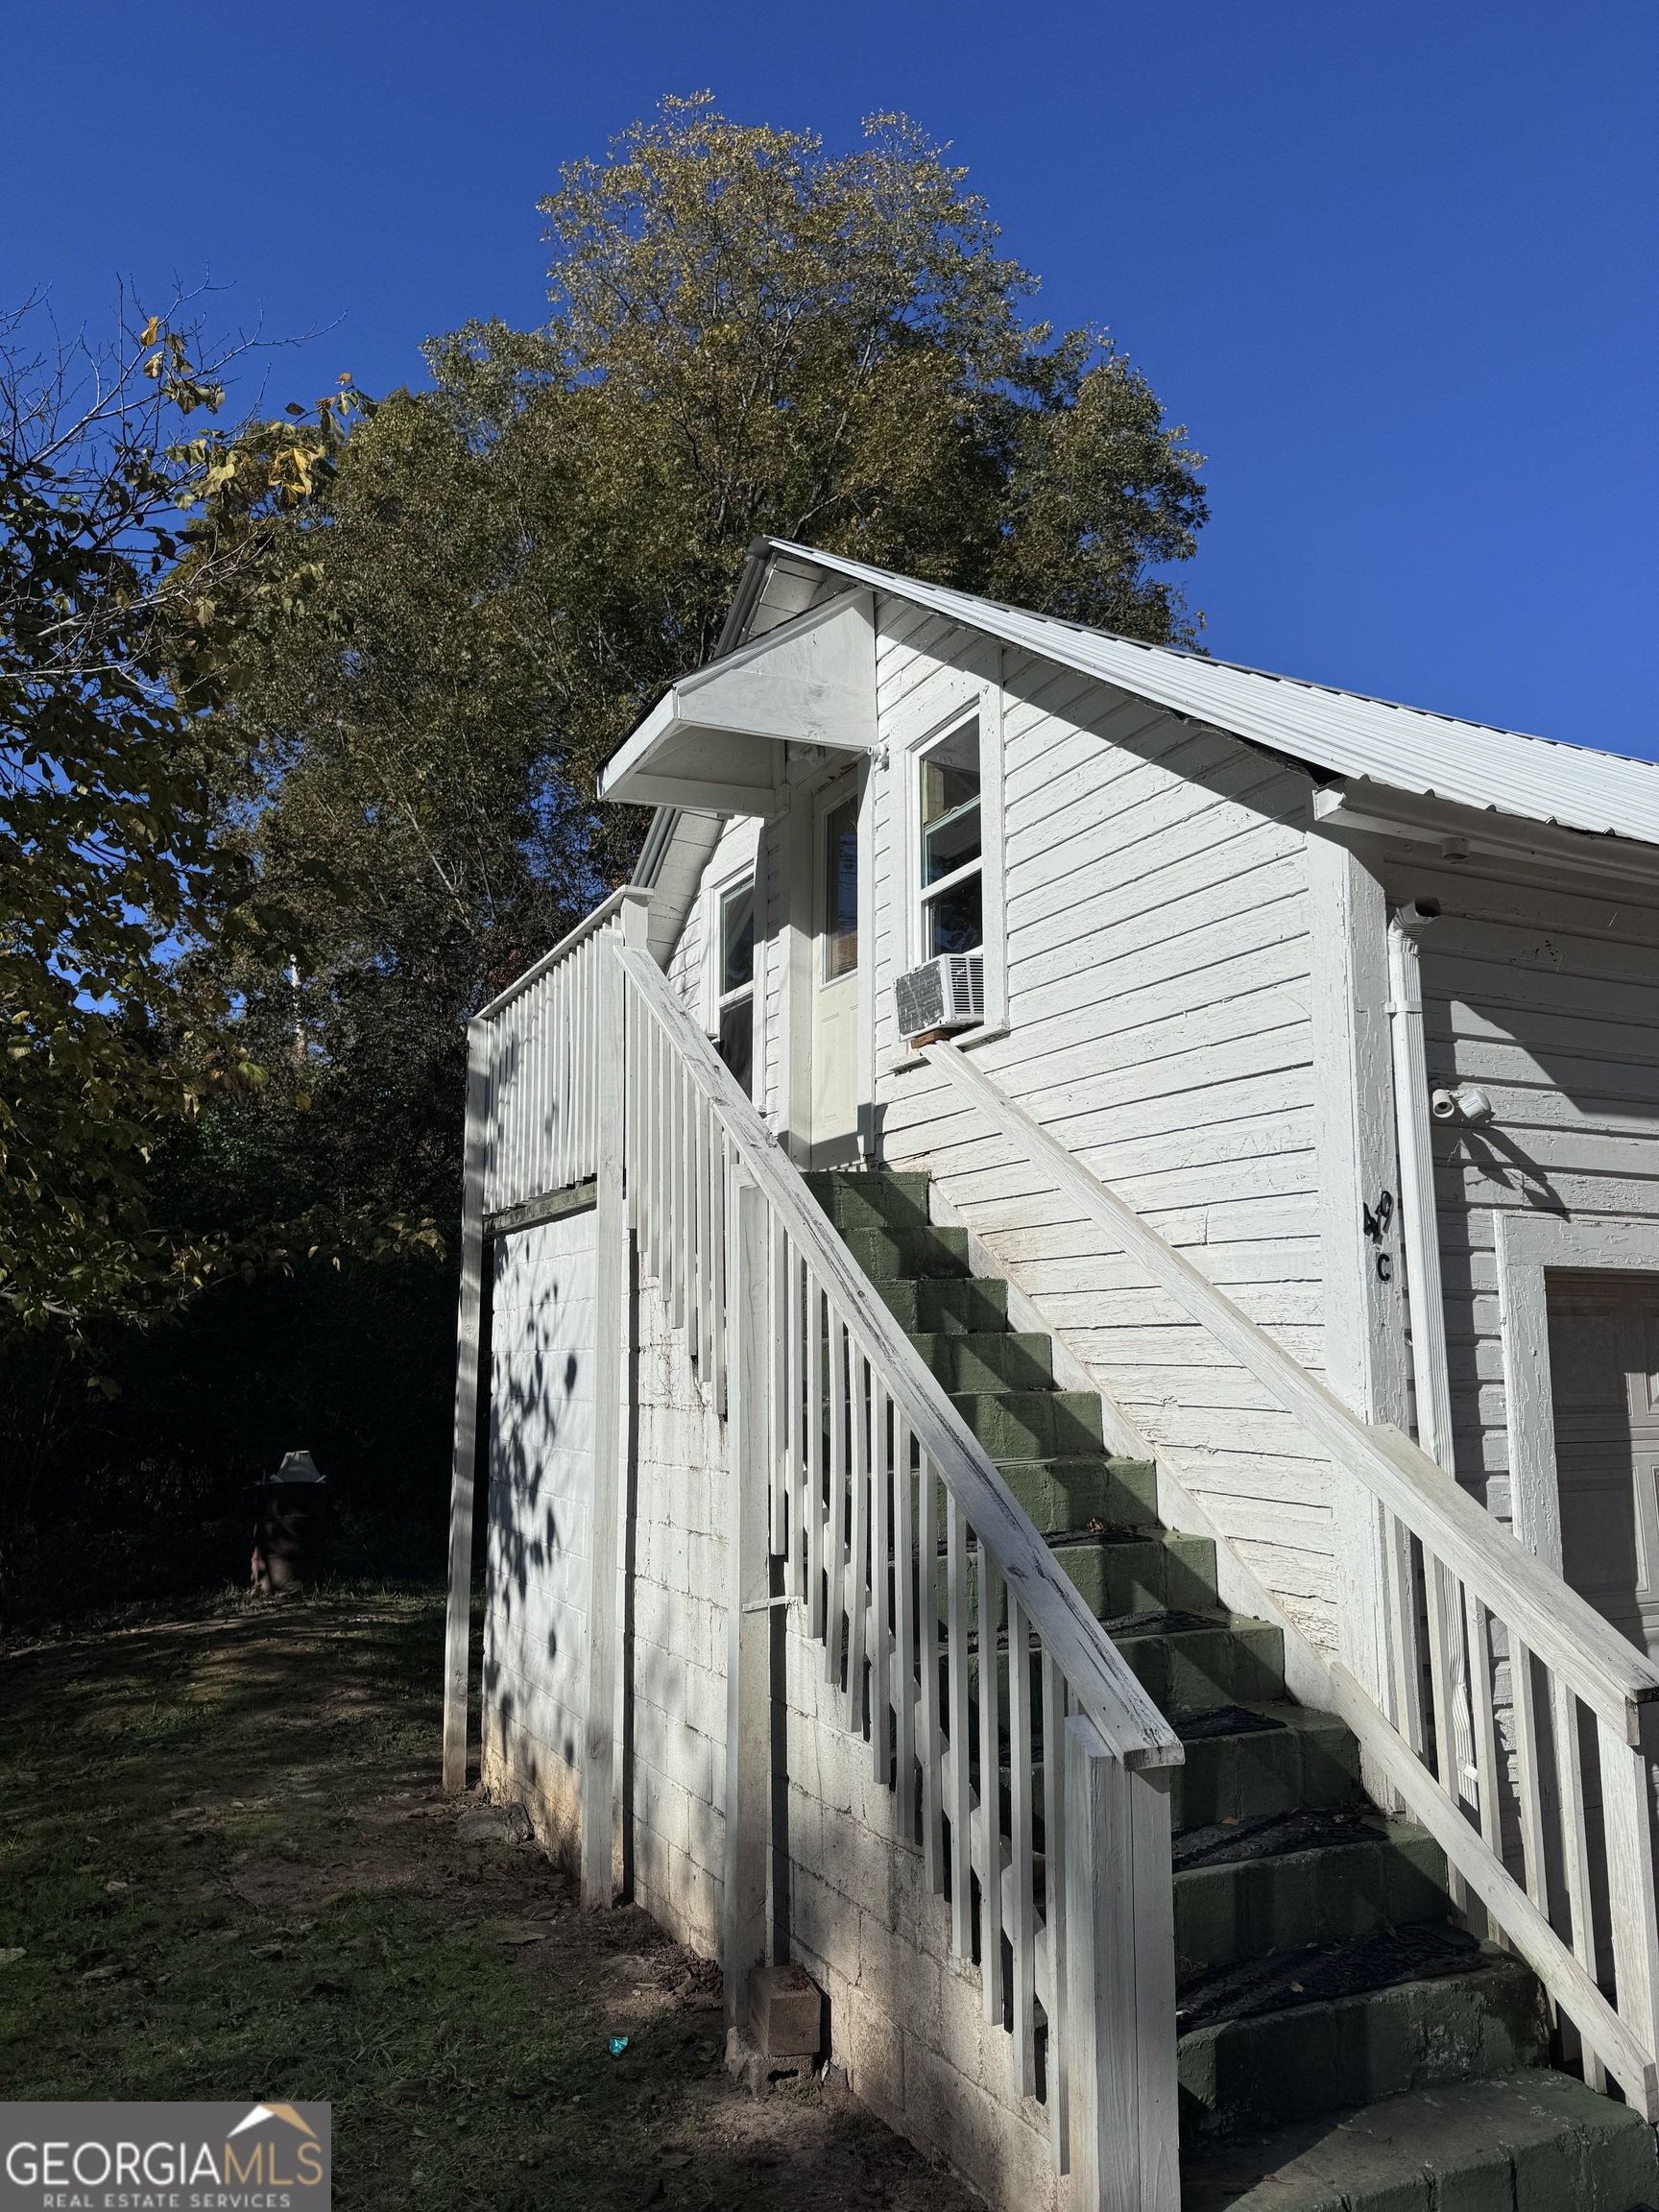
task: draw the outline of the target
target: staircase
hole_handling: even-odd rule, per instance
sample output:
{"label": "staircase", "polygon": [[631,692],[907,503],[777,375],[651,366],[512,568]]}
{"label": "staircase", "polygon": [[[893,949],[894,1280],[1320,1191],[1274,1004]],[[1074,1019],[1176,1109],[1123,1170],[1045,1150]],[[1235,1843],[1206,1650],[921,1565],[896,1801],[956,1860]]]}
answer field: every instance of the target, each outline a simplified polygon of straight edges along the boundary
{"label": "staircase", "polygon": [[1453,1913],[1442,1853],[1424,1829],[1381,1815],[1360,1791],[1357,1743],[1341,1721],[1293,1703],[1285,1688],[1281,1631],[1227,1612],[1217,1599],[1214,1545],[1160,1526],[1153,1467],[1104,1453],[1098,1398],[1055,1386],[1048,1337],[1009,1329],[1004,1282],[970,1275],[965,1234],[930,1224],[926,1175],[828,1170],[806,1178],[840,1238],[998,1467],[1021,1505],[1186,1746],[1172,1788],[1184,2212],[1629,2212],[1659,2197],[1653,2131],[1635,2112],[1551,2066],[1549,2010],[1533,1974],[1510,1953],[1467,1934]]}

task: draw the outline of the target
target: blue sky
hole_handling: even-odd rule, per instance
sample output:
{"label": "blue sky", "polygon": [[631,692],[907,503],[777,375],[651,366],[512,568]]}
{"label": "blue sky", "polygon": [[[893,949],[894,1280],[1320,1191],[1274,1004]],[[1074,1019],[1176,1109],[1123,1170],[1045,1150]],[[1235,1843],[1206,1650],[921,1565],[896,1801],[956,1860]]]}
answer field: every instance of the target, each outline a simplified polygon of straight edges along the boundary
{"label": "blue sky", "polygon": [[1093,5],[389,5],[188,8],[0,0],[0,55],[11,83],[0,159],[0,301],[49,283],[62,320],[102,315],[119,273],[158,293],[172,274],[229,285],[222,309],[276,335],[333,326],[271,368],[271,398],[313,397],[346,369],[371,393],[420,377],[420,339],[476,314],[532,323],[544,312],[544,254],[535,204],[564,159],[589,153],[665,92],[712,86],[730,115],[810,128],[846,146],[867,111],[902,108],[956,148],[1057,323],[1105,322],[1208,455],[1214,519],[1182,580],[1220,655],[1519,728],[1658,757],[1659,356],[1659,13],[1648,0],[1359,5],[1351,0],[1094,0]]}

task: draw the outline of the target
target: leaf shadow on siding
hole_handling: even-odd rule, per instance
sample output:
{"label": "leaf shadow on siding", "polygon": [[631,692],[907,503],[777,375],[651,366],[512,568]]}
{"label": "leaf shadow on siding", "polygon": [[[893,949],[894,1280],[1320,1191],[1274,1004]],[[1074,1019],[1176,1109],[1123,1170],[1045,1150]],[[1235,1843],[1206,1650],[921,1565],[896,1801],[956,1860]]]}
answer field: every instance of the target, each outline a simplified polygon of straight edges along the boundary
{"label": "leaf shadow on siding", "polygon": [[[515,1731],[526,1755],[533,1743],[554,1753],[570,1769],[579,1763],[572,1696],[561,1678],[576,1655],[565,1652],[560,1631],[565,1563],[574,1556],[569,1498],[555,1484],[556,1452],[581,1449],[579,1404],[590,1390],[590,1353],[561,1342],[566,1295],[564,1275],[519,1257],[504,1239],[495,1258],[497,1320],[493,1350],[488,1503],[487,1623],[482,1672],[485,1701],[505,1740]],[[523,1270],[519,1296],[504,1297],[505,1278]],[[534,1706],[544,1702],[549,1725],[540,1725]],[[536,1787],[542,1776],[530,1770],[521,1778]]]}

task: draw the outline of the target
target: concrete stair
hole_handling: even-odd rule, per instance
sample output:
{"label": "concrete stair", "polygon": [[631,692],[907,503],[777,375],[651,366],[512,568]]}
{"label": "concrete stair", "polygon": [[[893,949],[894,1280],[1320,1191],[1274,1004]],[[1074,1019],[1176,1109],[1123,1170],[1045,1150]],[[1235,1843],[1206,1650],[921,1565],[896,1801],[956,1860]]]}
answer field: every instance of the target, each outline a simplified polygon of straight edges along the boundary
{"label": "concrete stair", "polygon": [[[1217,1599],[1214,1545],[1159,1525],[1153,1467],[1105,1452],[1098,1398],[1056,1386],[1048,1337],[1009,1329],[1005,1283],[970,1276],[966,1234],[930,1224],[925,1175],[835,1170],[806,1177],[820,1205],[1141,1681],[1176,1727],[1188,1754],[1172,1789],[1178,2022],[1185,2212],[1628,2212],[1659,2198],[1653,2131],[1626,2108],[1550,2065],[1550,2022],[1537,1982],[1511,1954],[1469,1936],[1452,1914],[1442,1853],[1422,1829],[1382,1815],[1360,1791],[1357,1743],[1343,1724],[1288,1697],[1280,1630],[1229,1613]],[[996,1658],[1006,1711],[1006,1645]],[[971,1561],[970,1619],[976,1619],[977,1584]],[[933,1594],[945,1620],[943,1561]]]}

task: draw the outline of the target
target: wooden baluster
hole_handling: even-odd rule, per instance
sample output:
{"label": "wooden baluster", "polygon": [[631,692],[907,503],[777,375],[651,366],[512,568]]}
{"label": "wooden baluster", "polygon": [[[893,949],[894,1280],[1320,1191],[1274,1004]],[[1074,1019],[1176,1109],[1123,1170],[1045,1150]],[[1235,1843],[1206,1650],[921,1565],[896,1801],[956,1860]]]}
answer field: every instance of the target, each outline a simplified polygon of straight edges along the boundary
{"label": "wooden baluster", "polygon": [[1385,1512],[1384,1566],[1395,1726],[1419,1760],[1426,1756],[1427,1736],[1422,1704],[1422,1681],[1410,1535],[1405,1525],[1394,1514]]}
{"label": "wooden baluster", "polygon": [[670,1330],[677,1329],[683,1256],[681,1227],[683,1208],[680,1168],[679,1106],[682,1074],[670,1040],[664,1039],[662,1072],[661,1279],[666,1324]]}
{"label": "wooden baluster", "polygon": [[570,1093],[570,1025],[572,1015],[570,967],[567,961],[554,971],[557,992],[552,1071],[555,1094],[556,1142],[552,1188],[565,1189],[574,1180],[574,1156],[572,1139],[572,1102]]}
{"label": "wooden baluster", "polygon": [[595,1174],[598,1157],[596,1065],[600,1048],[599,996],[596,985],[600,940],[596,934],[586,941],[580,952],[583,985],[585,1047],[580,1075],[583,1115],[583,1175]]}
{"label": "wooden baluster", "polygon": [[911,1438],[908,1425],[895,1401],[893,1469],[894,1538],[893,1542],[895,1766],[897,1784],[896,1832],[907,1843],[916,1836],[915,1668],[916,1614],[916,1554],[911,1477]]}
{"label": "wooden baluster", "polygon": [[[1004,2016],[1002,1971],[1002,1844],[1000,1827],[1000,1764],[998,1624],[1001,1594],[999,1576],[982,1537],[976,1546],[977,1617],[979,1791],[977,1818],[981,1863],[980,1906],[980,1956],[983,2008],[986,2020],[1000,2025]],[[1010,1703],[1014,1695],[1012,1653],[1010,1649]]]}
{"label": "wooden baluster", "polygon": [[1066,1717],[1066,1689],[1061,1671],[1046,1648],[1042,1652],[1045,1897],[1044,1919],[1049,1976],[1046,2082],[1051,2146],[1058,2174],[1070,2171],[1068,2084],[1067,1940],[1064,1731]]}
{"label": "wooden baluster", "polygon": [[826,1636],[826,1484],[824,1334],[825,1331],[824,1297],[809,1264],[805,1269],[804,1350],[806,1372],[804,1444],[807,1497],[805,1518],[808,1635],[819,1640]]}
{"label": "wooden baluster", "polygon": [[926,1453],[920,1454],[918,1487],[918,1601],[919,1611],[923,1853],[931,1893],[940,1895],[944,1889],[942,1752],[938,1569],[939,1565],[938,1481]]}
{"label": "wooden baluster", "polygon": [[[1425,1583],[1429,1627],[1431,1695],[1433,1706],[1436,1780],[1454,1805],[1460,1801],[1461,1784],[1457,1769],[1456,1734],[1454,1712],[1454,1671],[1451,1643],[1456,1614],[1451,1575],[1425,1548]],[[1461,1912],[1468,1909],[1468,1886],[1459,1872],[1449,1863],[1447,1887],[1455,1909]]]}
{"label": "wooden baluster", "polygon": [[673,1129],[674,1125],[673,1057],[668,1039],[652,1017],[651,1022],[656,1057],[656,1192],[654,1228],[656,1266],[660,1294],[666,1309],[671,1307],[673,1265]]}
{"label": "wooden baluster", "polygon": [[1519,1817],[1527,1895],[1548,1918],[1547,1869],[1541,1773],[1539,1754],[1532,1655],[1511,1625],[1508,1629],[1511,1704],[1515,1721]]}
{"label": "wooden baluster", "polygon": [[827,1296],[828,1338],[826,1346],[829,1404],[829,1497],[825,1552],[826,1570],[826,1680],[832,1688],[840,1685],[846,1590],[847,1460],[848,1456],[846,1344],[842,1321],[833,1304]]}
{"label": "wooden baluster", "polygon": [[783,1594],[787,1599],[796,1596],[797,1520],[795,1515],[794,1481],[796,1423],[791,1386],[792,1364],[791,1321],[793,1307],[790,1283],[792,1260],[787,1235],[781,1216],[769,1215],[771,1249],[771,1339],[773,1366],[771,1401],[772,1449],[771,1550],[784,1560]]}
{"label": "wooden baluster", "polygon": [[641,1276],[660,1276],[658,1212],[661,1089],[658,1074],[658,1026],[637,995],[630,993],[631,1049],[637,1048],[639,1065],[638,1079],[641,1103],[641,1207],[639,1236]]}
{"label": "wooden baluster", "polygon": [[551,1082],[551,975],[543,975],[535,987],[536,1001],[537,1070],[533,1105],[534,1115],[533,1154],[526,1195],[537,1195],[550,1188],[550,1149],[549,1142]]}
{"label": "wooden baluster", "polygon": [[709,1330],[709,1382],[717,1410],[724,1413],[727,1403],[727,1314],[729,1294],[728,1214],[735,1159],[730,1139],[710,1107],[708,1112],[710,1132],[711,1289]]}
{"label": "wooden baluster", "polygon": [[585,963],[579,948],[569,958],[571,1007],[570,1049],[567,1076],[572,1149],[569,1179],[573,1183],[585,1180],[589,1171],[585,1092],[586,1057],[589,1047]]}
{"label": "wooden baluster", "polygon": [[[1564,1879],[1572,1920],[1572,1947],[1575,1957],[1594,1981],[1596,1972],[1590,1863],[1586,1826],[1577,1699],[1569,1683],[1551,1672],[1553,1727],[1556,1769],[1560,1792]],[[1605,2093],[1606,2076],[1599,2057],[1585,2038],[1582,2051],[1585,2081],[1599,2093]]]}
{"label": "wooden baluster", "polygon": [[650,1021],[656,1070],[655,1190],[653,1229],[656,1271],[661,1294],[666,1302],[669,1295],[672,1271],[671,1241],[672,1199],[672,1055],[667,1039],[653,1017]]}
{"label": "wooden baluster", "polygon": [[865,1716],[868,1579],[875,1570],[871,1554],[871,1495],[875,1455],[874,1423],[876,1387],[860,1346],[849,1335],[849,1416],[852,1449],[851,1529],[849,1554],[846,1711],[849,1733],[862,1734]]}
{"label": "wooden baluster", "polygon": [[891,1559],[892,1444],[896,1410],[890,1394],[871,1365],[872,1480],[870,1595],[871,1623],[870,1721],[873,1775],[878,1786],[887,1788],[892,1771],[893,1732],[892,1727],[892,1579],[895,1570]]}
{"label": "wooden baluster", "polygon": [[695,1275],[694,1310],[691,1322],[691,1348],[704,1387],[709,1386],[709,1335],[712,1265],[711,1251],[711,1212],[709,1204],[709,1120],[701,1093],[693,1084],[689,1090],[692,1122],[692,1208],[694,1219]]}
{"label": "wooden baluster", "polygon": [[682,1253],[684,1263],[682,1286],[683,1316],[683,1338],[687,1358],[695,1362],[697,1235],[698,1223],[696,1160],[695,1088],[688,1072],[682,1070],[679,1108],[681,1151],[679,1204],[683,1221]]}
{"label": "wooden baluster", "polygon": [[[1478,1799],[1481,1835],[1489,1850],[1502,1860],[1501,1772],[1494,1706],[1492,1649],[1487,1611],[1466,1584],[1462,1592],[1470,1667],[1474,1752],[1478,1772]],[[1488,1933],[1495,1940],[1503,1941],[1495,1922],[1486,1914]]]}
{"label": "wooden baluster", "polygon": [[1016,2080],[1022,2097],[1035,2095],[1035,1921],[1031,1702],[1032,1683],[1028,1625],[1024,1610],[1011,1588],[1007,1594],[1009,1671],[1008,1718],[1010,1755],[1012,1915],[1009,1931],[1013,1974],[1012,2001]]}
{"label": "wooden baluster", "polygon": [[[1650,1809],[1652,1782],[1645,1751],[1615,1734],[1604,1719],[1599,1719],[1599,1745],[1618,2013],[1648,2054],[1659,2056],[1659,1912],[1656,1902]],[[1654,2121],[1656,2097],[1650,2093],[1645,2117]]]}
{"label": "wooden baluster", "polygon": [[519,1196],[517,1121],[522,1094],[523,1049],[516,1006],[507,1007],[499,1022],[503,1033],[505,1080],[500,1121],[500,1154],[499,1203],[515,1204]]}
{"label": "wooden baluster", "polygon": [[965,1511],[953,1494],[947,1493],[947,1628],[948,1718],[950,1765],[945,1803],[951,1829],[952,1952],[958,1959],[972,1956],[972,1857],[971,1815],[968,1559],[968,1526]]}
{"label": "wooden baluster", "polygon": [[538,1111],[540,1091],[546,1076],[541,1059],[543,1038],[539,1015],[540,986],[523,994],[522,1023],[523,1052],[517,1194],[520,1201],[534,1196],[538,1190]]}

